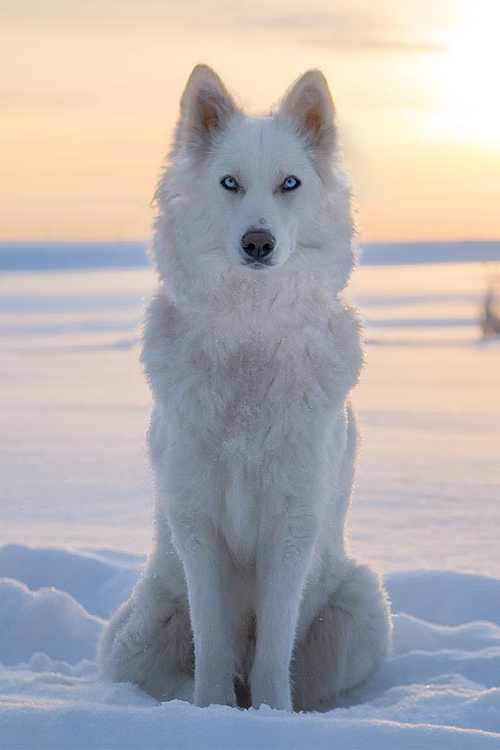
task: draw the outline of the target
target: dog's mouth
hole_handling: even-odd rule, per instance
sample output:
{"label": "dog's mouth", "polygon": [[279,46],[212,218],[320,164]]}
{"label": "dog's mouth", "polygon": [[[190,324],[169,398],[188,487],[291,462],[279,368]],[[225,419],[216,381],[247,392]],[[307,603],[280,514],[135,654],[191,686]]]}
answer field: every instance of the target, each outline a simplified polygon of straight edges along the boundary
{"label": "dog's mouth", "polygon": [[267,267],[273,267],[275,264],[271,260],[264,258],[260,259],[243,259],[243,266],[251,268],[257,270],[261,270]]}

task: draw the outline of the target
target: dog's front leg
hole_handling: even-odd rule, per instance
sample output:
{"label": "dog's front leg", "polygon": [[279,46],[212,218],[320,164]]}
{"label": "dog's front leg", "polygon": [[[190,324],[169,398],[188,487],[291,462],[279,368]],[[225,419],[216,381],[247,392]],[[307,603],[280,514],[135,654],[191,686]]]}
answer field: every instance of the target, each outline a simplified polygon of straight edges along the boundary
{"label": "dog's front leg", "polygon": [[261,539],[257,562],[257,594],[256,601],[257,637],[255,658],[250,677],[253,708],[258,708],[263,702],[271,707],[288,711],[292,710],[290,675],[290,665],[293,649],[301,599],[317,533],[317,519],[310,513],[295,507],[292,499],[287,498],[285,511],[274,519]]}
{"label": "dog's front leg", "polygon": [[191,512],[177,515],[172,524],[174,542],[184,566],[187,584],[191,623],[193,631],[195,652],[195,684],[194,703],[199,706],[207,706],[211,704],[236,705],[233,683],[234,663],[230,626],[229,601],[229,591],[227,550],[210,519],[204,516],[198,508]]}

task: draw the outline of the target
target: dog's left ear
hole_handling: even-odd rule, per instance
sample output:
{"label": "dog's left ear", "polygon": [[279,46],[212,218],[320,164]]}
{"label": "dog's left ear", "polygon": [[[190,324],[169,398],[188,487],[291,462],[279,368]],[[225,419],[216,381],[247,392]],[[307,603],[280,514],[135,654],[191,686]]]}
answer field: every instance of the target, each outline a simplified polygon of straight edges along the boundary
{"label": "dog's left ear", "polygon": [[189,78],[181,99],[179,119],[176,136],[176,142],[198,146],[202,146],[208,143],[213,135],[224,129],[239,111],[233,99],[214,70],[207,65],[199,64],[193,70]]}
{"label": "dog's left ear", "polygon": [[300,77],[288,90],[282,100],[276,117],[286,119],[302,135],[306,138],[313,147],[324,156],[332,156],[335,150],[337,133],[335,122],[335,111],[331,95],[325,78],[319,70],[310,70]]}

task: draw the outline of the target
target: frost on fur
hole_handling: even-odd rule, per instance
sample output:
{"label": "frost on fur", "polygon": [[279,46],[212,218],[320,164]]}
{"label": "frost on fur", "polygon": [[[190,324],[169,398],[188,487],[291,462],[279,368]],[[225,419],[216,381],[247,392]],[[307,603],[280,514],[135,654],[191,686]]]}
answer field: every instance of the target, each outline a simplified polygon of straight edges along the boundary
{"label": "frost on fur", "polygon": [[340,298],[354,264],[350,192],[337,162],[333,104],[323,75],[309,71],[291,87],[274,117],[249,117],[239,111],[217,75],[205,66],[197,66],[186,86],[171,160],[160,182],[153,248],[160,284],[148,307],[142,358],[154,403],[148,443],[157,487],[155,547],[140,583],[109,624],[100,643],[102,672],[110,679],[135,682],[160,700],[190,696],[200,707],[211,704],[268,706],[286,710],[322,710],[332,705],[338,695],[365,679],[384,656],[390,635],[386,593],[373,573],[350,558],[345,549],[345,518],[351,498],[358,432],[348,395],[358,380],[362,359],[359,316]]}

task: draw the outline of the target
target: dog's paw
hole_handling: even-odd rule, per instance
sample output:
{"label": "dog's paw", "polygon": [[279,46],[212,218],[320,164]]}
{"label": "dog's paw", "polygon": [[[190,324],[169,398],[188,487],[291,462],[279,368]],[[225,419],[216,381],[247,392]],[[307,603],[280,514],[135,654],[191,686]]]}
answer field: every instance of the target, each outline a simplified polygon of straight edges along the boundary
{"label": "dog's paw", "polygon": [[271,708],[291,712],[292,708],[290,681],[286,677],[280,680],[271,675],[268,670],[253,669],[250,678],[252,702],[252,707],[257,709],[264,704]]}
{"label": "dog's paw", "polygon": [[198,688],[195,683],[194,704],[200,707],[206,707],[212,705],[223,705],[232,707],[236,707],[237,703],[234,689],[232,685],[225,687],[213,681],[210,685]]}
{"label": "dog's paw", "polygon": [[194,696],[194,705],[204,709],[208,706],[231,706],[231,708],[236,708],[236,696],[234,690],[222,690],[214,689],[197,691],[195,687]]}

